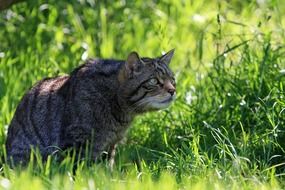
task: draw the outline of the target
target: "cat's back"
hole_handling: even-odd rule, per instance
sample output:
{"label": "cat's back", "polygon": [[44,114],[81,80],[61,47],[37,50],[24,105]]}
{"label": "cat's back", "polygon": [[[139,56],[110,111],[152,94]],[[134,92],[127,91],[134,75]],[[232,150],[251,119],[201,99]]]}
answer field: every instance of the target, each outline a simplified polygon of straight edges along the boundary
{"label": "cat's back", "polygon": [[[6,146],[8,157],[12,156],[14,160],[26,160],[25,156],[29,154],[30,148],[31,146],[38,147],[41,151],[43,158],[55,151],[53,147],[59,147],[61,144],[64,127],[71,121],[73,117],[72,115],[73,111],[83,106],[86,112],[86,108],[82,100],[97,98],[94,94],[91,98],[89,92],[100,92],[100,95],[104,94],[104,97],[109,97],[105,89],[111,89],[116,87],[116,75],[124,61],[108,59],[97,59],[93,60],[90,60],[76,68],[70,75],[44,79],[38,82],[24,95],[17,108],[8,130]],[[89,95],[87,99],[85,98],[86,94]]]}
{"label": "cat's back", "polygon": [[102,76],[109,77],[114,74],[117,74],[121,67],[124,63],[126,61],[121,60],[111,59],[90,59],[83,65],[74,70],[75,72],[79,71],[83,71],[84,72],[88,75],[97,76]]}
{"label": "cat's back", "polygon": [[61,76],[52,78],[46,78],[39,81],[25,94],[19,104],[9,127],[7,142],[7,144],[11,144],[11,140],[19,133],[22,133],[30,139],[34,135],[39,137],[40,141],[45,142],[49,140],[45,138],[46,134],[40,135],[41,131],[45,131],[48,126],[53,126],[55,129],[61,122],[59,117],[63,114],[65,106],[68,100],[67,99],[77,93],[72,90],[78,85],[90,77],[95,78],[100,82],[100,77],[110,78],[111,75],[116,74],[121,66],[124,62],[119,60],[107,59],[91,59],[86,62],[75,69],[73,71],[70,75]]}

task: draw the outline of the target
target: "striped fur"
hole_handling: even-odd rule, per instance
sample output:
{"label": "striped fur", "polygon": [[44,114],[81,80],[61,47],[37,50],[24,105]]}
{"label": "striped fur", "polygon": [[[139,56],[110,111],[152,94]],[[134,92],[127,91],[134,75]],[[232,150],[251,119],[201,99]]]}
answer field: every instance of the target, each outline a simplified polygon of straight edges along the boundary
{"label": "striped fur", "polygon": [[[26,163],[29,159],[30,153],[32,148],[37,148],[41,154],[44,160],[50,155],[66,149],[73,148],[79,152],[80,148],[86,145],[87,139],[92,145],[92,158],[95,160],[102,152],[110,147],[115,147],[115,144],[123,138],[131,122],[136,115],[143,112],[157,110],[167,107],[175,97],[175,91],[174,76],[168,66],[174,52],[171,51],[159,58],[140,58],[138,54],[133,52],[129,55],[126,61],[112,60],[90,60],[85,63],[74,70],[70,75],[44,79],[35,84],[23,97],[17,108],[9,128],[6,144],[8,158],[15,163]],[[115,150],[111,150],[112,156]]]}

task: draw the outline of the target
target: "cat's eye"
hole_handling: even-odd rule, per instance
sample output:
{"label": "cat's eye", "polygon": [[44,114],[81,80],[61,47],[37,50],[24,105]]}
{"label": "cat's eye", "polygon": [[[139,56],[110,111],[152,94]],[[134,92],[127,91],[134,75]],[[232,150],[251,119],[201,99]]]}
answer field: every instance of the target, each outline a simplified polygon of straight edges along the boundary
{"label": "cat's eye", "polygon": [[153,78],[149,80],[148,83],[150,85],[157,85],[158,84],[158,80],[155,78]]}

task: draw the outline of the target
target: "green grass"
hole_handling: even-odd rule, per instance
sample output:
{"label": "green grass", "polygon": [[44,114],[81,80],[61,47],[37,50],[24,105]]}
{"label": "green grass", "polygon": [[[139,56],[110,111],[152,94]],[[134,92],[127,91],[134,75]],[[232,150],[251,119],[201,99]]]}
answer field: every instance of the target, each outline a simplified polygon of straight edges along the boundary
{"label": "green grass", "polygon": [[[63,1],[50,0],[46,5],[43,1],[29,0],[0,13],[0,163],[0,189],[158,189],[244,189],[284,189],[285,159],[285,99],[285,45],[285,5],[281,0],[255,1],[212,1],[208,0],[179,2],[175,0],[159,1],[117,1],[105,3],[93,0]],[[88,57],[117,58],[124,59],[130,51],[135,50],[145,56],[155,56],[173,48],[177,49],[171,65],[176,74],[178,98],[172,107],[158,113],[150,113],[137,118],[129,132],[126,142],[119,147],[114,172],[110,172],[105,162],[95,164],[87,162],[74,163],[71,153],[60,164],[51,159],[42,164],[36,156],[27,168],[10,169],[4,160],[5,154],[4,144],[8,125],[23,94],[34,83],[42,78],[67,73],[80,64]],[[140,173],[135,163],[139,162],[143,168]]]}

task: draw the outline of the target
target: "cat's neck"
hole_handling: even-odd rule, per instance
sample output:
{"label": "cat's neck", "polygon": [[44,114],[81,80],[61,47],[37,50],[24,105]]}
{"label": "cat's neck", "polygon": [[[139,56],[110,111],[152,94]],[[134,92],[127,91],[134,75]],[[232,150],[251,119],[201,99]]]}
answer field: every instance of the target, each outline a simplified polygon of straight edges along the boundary
{"label": "cat's neck", "polygon": [[124,99],[119,96],[117,93],[114,97],[112,102],[111,105],[112,114],[117,121],[124,125],[127,125],[134,119],[135,115],[134,113],[130,111]]}

